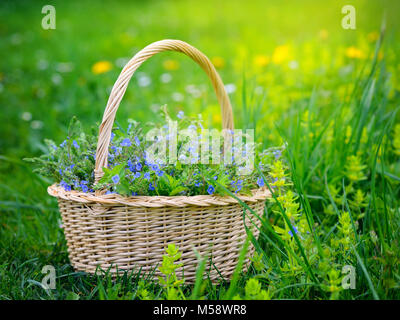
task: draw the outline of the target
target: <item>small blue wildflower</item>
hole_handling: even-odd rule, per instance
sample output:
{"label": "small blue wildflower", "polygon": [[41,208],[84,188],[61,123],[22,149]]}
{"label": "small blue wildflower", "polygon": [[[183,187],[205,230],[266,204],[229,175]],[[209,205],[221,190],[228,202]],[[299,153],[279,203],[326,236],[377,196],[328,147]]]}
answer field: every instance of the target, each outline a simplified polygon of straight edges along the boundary
{"label": "small blue wildflower", "polygon": [[140,141],[138,137],[136,136],[134,137],[135,143],[137,146],[140,146]]}
{"label": "small blue wildflower", "polygon": [[120,144],[122,147],[129,147],[131,146],[131,142],[129,138],[125,138],[125,140],[124,138]]}
{"label": "small blue wildflower", "polygon": [[108,195],[116,193],[109,190],[107,190],[105,194]]}
{"label": "small blue wildflower", "polygon": [[137,171],[141,171],[142,167],[142,165],[140,162],[136,164],[136,169]]}
{"label": "small blue wildflower", "polygon": [[260,177],[257,179],[257,183],[259,187],[263,187],[265,184],[265,183],[262,177]]}
{"label": "small blue wildflower", "polygon": [[219,179],[218,178],[218,176],[217,175],[212,178],[215,180]]}
{"label": "small blue wildflower", "polygon": [[159,170],[159,166],[157,164],[153,164],[150,166],[152,170],[157,171]]}
{"label": "small blue wildflower", "polygon": [[183,111],[179,111],[177,115],[178,118],[181,119],[184,117],[184,112]]}
{"label": "small blue wildflower", "polygon": [[[293,227],[294,232],[295,230],[295,234],[299,233],[298,232],[297,228],[294,226]],[[288,231],[288,232],[291,237],[293,237],[293,234],[291,230]]]}
{"label": "small blue wildflower", "polygon": [[236,193],[242,190],[242,185],[241,184],[237,184],[235,192]]}
{"label": "small blue wildflower", "polygon": [[152,190],[156,190],[155,189],[152,183],[149,183],[149,190],[154,191]]}
{"label": "small blue wildflower", "polygon": [[151,173],[147,172],[145,173],[144,174],[144,178],[148,180],[150,179],[150,174]]}
{"label": "small blue wildflower", "polygon": [[79,147],[78,143],[74,140],[73,141],[73,146],[77,149],[79,149]]}
{"label": "small blue wildflower", "polygon": [[120,180],[120,178],[118,174],[116,174],[116,175],[112,177],[112,182],[113,180],[114,184],[117,184]]}
{"label": "small blue wildflower", "polygon": [[133,196],[137,196],[137,192],[132,192],[131,195]]}
{"label": "small blue wildflower", "polygon": [[133,164],[131,160],[128,160],[127,164],[130,171],[133,172],[134,172],[134,168],[135,169]]}
{"label": "small blue wildflower", "polygon": [[83,184],[87,185],[88,183],[89,182],[85,180],[81,180],[81,184]]}
{"label": "small blue wildflower", "polygon": [[207,191],[210,195],[214,193],[215,189],[212,185],[209,185]]}
{"label": "small blue wildflower", "polygon": [[83,192],[85,192],[85,193],[89,191],[87,190],[89,190],[87,186],[83,184],[79,185],[81,186]]}
{"label": "small blue wildflower", "polygon": [[64,189],[66,191],[70,191],[72,190],[71,186],[66,183],[66,182],[62,180],[60,183],[60,184]]}
{"label": "small blue wildflower", "polygon": [[59,170],[59,174],[62,175],[62,169],[60,168]]}
{"label": "small blue wildflower", "polygon": [[195,183],[195,185],[196,187],[200,187],[201,186],[201,182],[199,181]]}
{"label": "small blue wildflower", "polygon": [[160,170],[159,170],[156,172],[157,176],[162,177],[164,173],[164,171]]}
{"label": "small blue wildflower", "polygon": [[140,172],[136,172],[134,176],[136,178],[140,178],[141,177],[141,173]]}
{"label": "small blue wildflower", "polygon": [[114,139],[115,135],[112,131],[111,133],[110,140],[111,141]]}
{"label": "small blue wildflower", "polygon": [[65,139],[60,145],[61,148],[64,148],[67,142]]}
{"label": "small blue wildflower", "polygon": [[273,152],[274,155],[276,160],[280,158],[282,153],[282,151],[281,150],[277,150]]}

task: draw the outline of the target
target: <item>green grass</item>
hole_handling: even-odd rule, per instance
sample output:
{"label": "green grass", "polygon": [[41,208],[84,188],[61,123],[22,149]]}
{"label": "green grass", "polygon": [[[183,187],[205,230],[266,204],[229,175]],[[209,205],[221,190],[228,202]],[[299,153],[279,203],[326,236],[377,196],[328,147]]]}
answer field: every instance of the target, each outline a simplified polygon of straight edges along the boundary
{"label": "green grass", "polygon": [[[45,137],[60,142],[64,139],[70,118],[75,114],[87,128],[100,121],[107,99],[107,95],[125,60],[147,44],[163,38],[177,38],[191,43],[211,58],[222,57],[224,62],[218,70],[225,84],[235,84],[236,90],[231,94],[236,128],[255,128],[257,140],[265,147],[288,144],[284,156],[294,198],[288,199],[283,191],[267,204],[258,241],[253,243],[260,254],[246,274],[237,273],[232,282],[216,285],[199,281],[195,285],[181,287],[186,298],[220,299],[237,297],[254,298],[251,279],[256,279],[268,296],[275,299],[400,299],[400,216],[399,207],[400,185],[400,124],[399,119],[400,75],[398,4],[393,1],[352,1],[357,11],[357,30],[345,30],[340,27],[342,1],[289,1],[278,3],[260,1],[228,1],[217,4],[212,1],[137,1],[94,3],[90,1],[54,2],[57,13],[57,29],[45,31],[41,27],[41,8],[47,1],[3,1],[0,5],[0,100],[2,106],[0,116],[0,299],[124,299],[164,298],[165,291],[150,279],[134,272],[112,281],[108,274],[92,276],[76,272],[70,266],[56,201],[45,193],[50,181],[32,173],[32,168],[21,159],[41,154]],[[157,120],[156,105],[168,104],[172,112],[201,113],[209,126],[220,128],[219,108],[208,80],[200,68],[184,56],[174,53],[163,53],[146,62],[139,71],[152,78],[150,86],[140,87],[137,78],[133,79],[118,112],[117,122],[129,117],[140,121]],[[54,265],[57,275],[56,290],[46,291],[40,285],[44,265]],[[356,273],[356,289],[341,289],[342,268],[346,265],[354,266]],[[114,67],[108,73],[92,74],[91,67],[95,62],[109,60]],[[168,58],[180,63],[178,70],[168,70],[163,65]],[[379,40],[375,39],[386,13],[386,27]],[[173,80],[164,84],[159,77],[164,73],[170,74]],[[201,92],[200,96],[191,93],[187,85],[192,85]],[[183,94],[183,100],[178,102],[174,93]],[[310,231],[296,234],[294,227]],[[256,219],[250,210],[244,214]],[[299,208],[287,209],[297,203]]]}

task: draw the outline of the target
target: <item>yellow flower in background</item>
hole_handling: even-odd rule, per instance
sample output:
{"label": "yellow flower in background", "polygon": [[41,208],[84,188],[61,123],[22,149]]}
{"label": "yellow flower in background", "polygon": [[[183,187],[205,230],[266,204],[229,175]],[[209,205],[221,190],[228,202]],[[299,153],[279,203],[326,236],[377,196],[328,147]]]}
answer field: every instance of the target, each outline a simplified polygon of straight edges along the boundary
{"label": "yellow flower in background", "polygon": [[327,30],[325,29],[323,29],[319,31],[319,37],[321,40],[325,40],[327,39],[329,34]]}
{"label": "yellow flower in background", "polygon": [[111,70],[112,68],[112,64],[108,61],[98,61],[100,62],[96,62],[92,67],[92,73],[96,74],[100,74],[105,73]]}
{"label": "yellow flower in background", "polygon": [[370,32],[367,36],[368,41],[373,42],[374,42],[378,40],[380,35],[377,31],[372,31],[374,32]]}
{"label": "yellow flower in background", "polygon": [[212,120],[215,125],[215,123],[219,124],[222,120],[220,113],[221,112],[216,112],[218,113],[214,113],[212,116]]}
{"label": "yellow flower in background", "polygon": [[262,68],[269,64],[270,60],[270,58],[266,55],[256,55],[253,60],[254,66],[258,68]]}
{"label": "yellow flower in background", "polygon": [[179,62],[175,60],[171,59],[163,61],[163,66],[165,70],[171,71],[179,69]]}
{"label": "yellow flower in background", "polygon": [[290,49],[288,45],[280,45],[282,46],[277,46],[274,51],[272,57],[272,62],[276,64],[280,64],[288,60],[290,56]]}
{"label": "yellow flower in background", "polygon": [[359,49],[353,46],[346,48],[346,50],[345,55],[350,58],[359,59],[361,59],[365,57],[364,53]]}
{"label": "yellow flower in background", "polygon": [[216,56],[211,59],[211,61],[215,67],[215,68],[220,69],[224,67],[225,65],[225,61],[222,57]]}

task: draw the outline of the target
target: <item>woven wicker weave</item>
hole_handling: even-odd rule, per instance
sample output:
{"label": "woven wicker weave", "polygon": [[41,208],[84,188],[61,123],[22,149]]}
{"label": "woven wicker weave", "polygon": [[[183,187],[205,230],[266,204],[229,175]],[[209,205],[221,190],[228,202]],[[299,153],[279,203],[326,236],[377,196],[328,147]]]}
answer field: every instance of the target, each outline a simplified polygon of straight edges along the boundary
{"label": "woven wicker weave", "polygon": [[[125,197],[116,194],[106,195],[102,192],[86,193],[75,191],[67,191],[55,184],[48,188],[49,194],[58,198],[59,207],[61,214],[71,263],[76,270],[94,273],[97,266],[115,273],[122,270],[141,269],[143,273],[152,271],[161,263],[166,246],[170,243],[174,243],[181,249],[185,280],[188,284],[194,280],[197,263],[194,247],[201,255],[209,255],[214,265],[209,271],[210,277],[213,281],[222,277],[229,279],[237,263],[240,248],[246,236],[243,220],[243,209],[235,198],[211,195],[189,196],[147,196]],[[112,127],[118,107],[134,72],[144,61],[158,52],[167,51],[176,51],[184,53],[200,65],[210,78],[221,106],[223,128],[233,129],[233,116],[229,99],[222,82],[214,67],[207,57],[195,48],[184,42],[176,40],[163,40],[151,44],[136,54],[123,69],[111,92],[100,127],[96,157],[95,174],[96,182],[100,179],[103,173],[102,168],[107,165],[107,159]],[[252,196],[239,196],[251,208],[261,215],[264,207],[265,199],[271,195],[265,188],[253,190]],[[246,224],[258,235],[257,229],[246,217]],[[255,248],[250,247],[245,265]],[[252,219],[259,227],[260,223],[258,219]]]}

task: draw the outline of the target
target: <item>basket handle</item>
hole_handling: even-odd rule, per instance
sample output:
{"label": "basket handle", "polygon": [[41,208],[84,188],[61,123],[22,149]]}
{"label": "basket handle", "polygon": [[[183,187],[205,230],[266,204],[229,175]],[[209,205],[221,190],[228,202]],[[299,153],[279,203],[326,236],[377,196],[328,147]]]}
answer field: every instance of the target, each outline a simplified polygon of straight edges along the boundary
{"label": "basket handle", "polygon": [[108,152],[112,128],[117,110],[127,88],[130,79],[141,64],[146,60],[157,53],[165,51],[177,51],[185,54],[199,64],[209,77],[216,93],[217,98],[221,107],[223,129],[233,129],[233,116],[231,104],[227,93],[221,79],[210,60],[202,53],[197,49],[185,42],[178,40],[162,40],[153,43],[147,46],[136,54],[124,67],[114,85],[110,94],[100,127],[96,153],[95,174],[95,180],[97,183],[103,174],[102,168],[107,166],[108,160]]}

